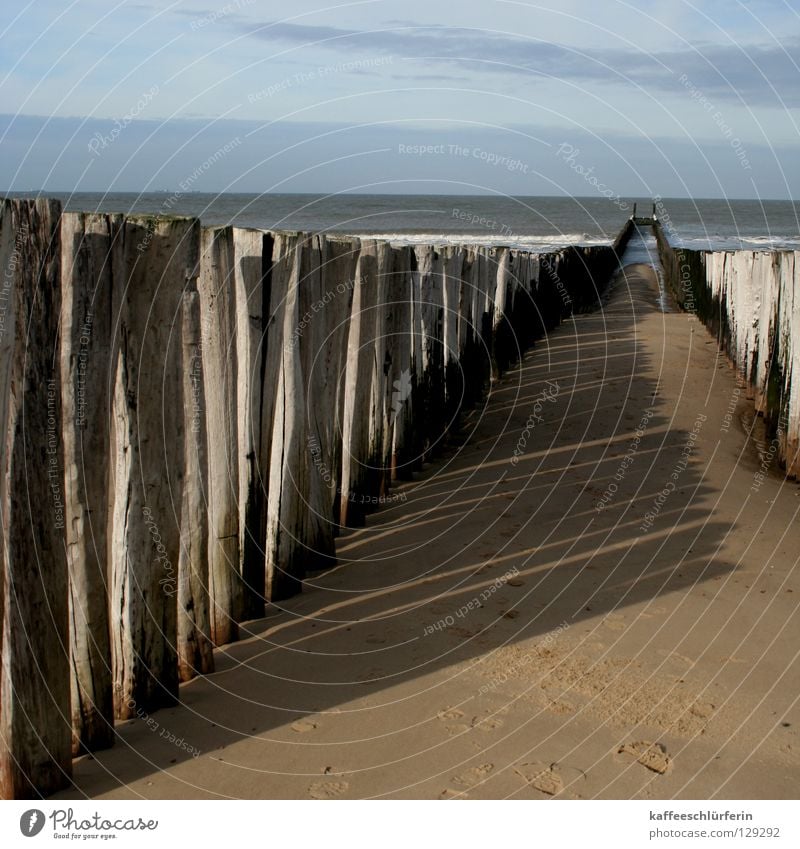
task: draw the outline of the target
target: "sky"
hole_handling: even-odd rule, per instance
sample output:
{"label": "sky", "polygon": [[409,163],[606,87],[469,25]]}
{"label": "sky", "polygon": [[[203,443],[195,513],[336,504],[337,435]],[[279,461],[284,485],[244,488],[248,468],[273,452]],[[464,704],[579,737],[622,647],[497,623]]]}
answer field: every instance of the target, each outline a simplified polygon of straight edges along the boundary
{"label": "sky", "polygon": [[102,0],[2,0],[0,26],[0,189],[26,191],[356,192],[545,195],[777,198],[800,197],[800,0],[544,0],[538,3],[515,0],[362,0],[350,3],[189,0],[161,3]]}

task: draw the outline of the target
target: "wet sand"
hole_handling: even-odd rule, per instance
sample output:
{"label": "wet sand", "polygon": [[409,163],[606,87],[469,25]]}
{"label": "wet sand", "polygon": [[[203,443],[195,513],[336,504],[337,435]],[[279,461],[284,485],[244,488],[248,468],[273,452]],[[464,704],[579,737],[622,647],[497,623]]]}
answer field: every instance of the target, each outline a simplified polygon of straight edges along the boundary
{"label": "wet sand", "polygon": [[216,652],[217,673],[182,686],[180,705],[119,726],[116,747],[75,763],[74,789],[57,797],[158,798],[796,798],[800,784],[798,615],[799,488],[771,469],[760,480],[760,456],[745,431],[747,401],[713,340],[693,316],[660,310],[657,281],[650,267],[634,264],[617,277],[601,311],[576,317],[553,332],[495,385],[485,405],[463,421],[462,444],[434,462],[414,481],[400,486],[364,528],[346,531],[338,540],[339,567],[306,580],[303,594],[245,628],[245,639]]}

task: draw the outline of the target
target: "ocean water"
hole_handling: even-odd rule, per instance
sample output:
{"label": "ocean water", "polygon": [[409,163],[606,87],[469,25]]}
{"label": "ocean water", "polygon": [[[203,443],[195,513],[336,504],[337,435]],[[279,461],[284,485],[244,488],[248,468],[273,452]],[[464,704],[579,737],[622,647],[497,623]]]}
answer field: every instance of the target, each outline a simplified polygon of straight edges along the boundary
{"label": "ocean water", "polygon": [[[651,199],[623,199],[617,202],[602,198],[412,195],[202,194],[204,193],[158,193],[56,194],[70,211],[132,212],[198,216],[204,224],[365,235],[402,242],[503,244],[534,249],[549,249],[566,244],[604,244],[612,242],[637,203],[637,215],[649,215],[654,207]],[[662,218],[669,217],[668,237],[674,245],[735,249],[800,248],[800,203],[789,201],[713,200],[664,199]]]}

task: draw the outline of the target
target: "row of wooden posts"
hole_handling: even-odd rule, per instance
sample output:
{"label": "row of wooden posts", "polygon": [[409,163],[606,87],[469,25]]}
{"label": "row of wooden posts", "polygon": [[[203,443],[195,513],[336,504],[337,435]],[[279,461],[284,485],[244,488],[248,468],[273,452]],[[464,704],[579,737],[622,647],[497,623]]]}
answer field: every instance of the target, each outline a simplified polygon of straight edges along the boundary
{"label": "row of wooden posts", "polygon": [[452,432],[460,410],[477,400],[495,376],[528,345],[572,312],[597,303],[596,280],[606,280],[617,260],[611,247],[571,248],[548,254],[473,246],[396,246],[357,238],[202,227],[196,219],[64,213],[56,200],[4,200],[0,230],[0,407],[5,438],[0,449],[1,560],[0,794],[6,799],[45,795],[69,784],[73,756],[113,744],[114,722],[175,703],[180,682],[214,671],[213,647],[236,640],[239,622],[262,616],[265,604],[298,592],[304,575],[332,564],[338,527],[356,524],[396,479],[409,478]]}
{"label": "row of wooden posts", "polygon": [[[800,251],[790,249],[774,250],[719,250],[691,249],[680,245],[668,217],[664,217],[654,227],[667,283],[675,300],[686,312],[696,316],[718,340],[719,346],[735,367],[741,380],[742,397],[752,401],[755,412],[764,419],[772,456],[788,477],[800,478]],[[737,405],[738,392],[731,401],[731,417]]]}

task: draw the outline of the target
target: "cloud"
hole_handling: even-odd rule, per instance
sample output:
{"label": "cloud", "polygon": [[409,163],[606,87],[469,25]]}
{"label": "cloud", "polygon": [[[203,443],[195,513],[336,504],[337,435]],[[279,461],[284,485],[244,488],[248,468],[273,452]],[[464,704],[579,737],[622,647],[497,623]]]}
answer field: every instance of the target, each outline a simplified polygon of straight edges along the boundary
{"label": "cloud", "polygon": [[751,106],[800,105],[800,37],[790,37],[779,43],[755,45],[725,44],[693,44],[678,50],[648,52],[632,48],[601,48],[581,49],[545,41],[458,27],[403,25],[392,28],[361,30],[330,26],[277,22],[259,23],[230,21],[237,30],[259,40],[342,51],[349,54],[378,52],[435,64],[448,64],[475,71],[500,73],[520,76],[572,80],[581,83],[602,83],[629,86],[634,84],[661,92],[686,93],[678,79],[684,73],[696,88],[718,99],[739,101]]}

